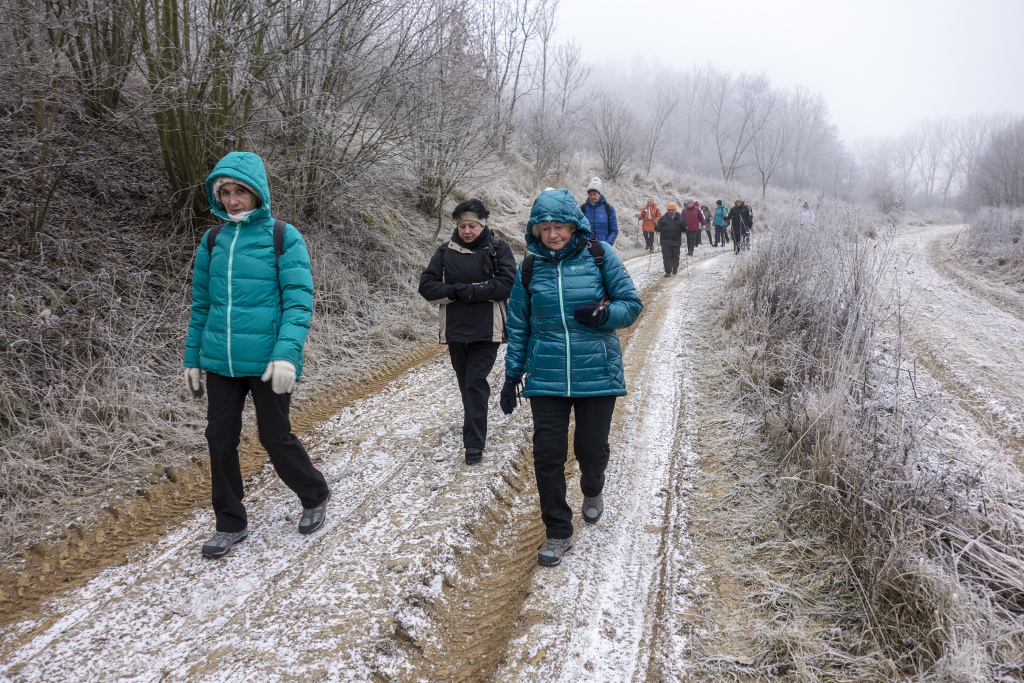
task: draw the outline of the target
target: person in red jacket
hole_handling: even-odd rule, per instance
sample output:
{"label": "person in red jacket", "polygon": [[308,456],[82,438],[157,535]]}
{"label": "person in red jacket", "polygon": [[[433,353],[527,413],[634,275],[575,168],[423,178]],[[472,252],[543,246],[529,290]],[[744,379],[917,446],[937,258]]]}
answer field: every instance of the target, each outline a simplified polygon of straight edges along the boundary
{"label": "person in red jacket", "polygon": [[638,220],[642,220],[642,230],[645,242],[645,249],[650,252],[653,252],[655,239],[655,227],[662,214],[655,203],[653,197],[648,197],[647,202],[638,216]]}
{"label": "person in red jacket", "polygon": [[703,227],[704,219],[702,211],[696,206],[693,198],[688,197],[684,199],[684,207],[682,212],[682,216],[686,230],[687,246],[687,256],[693,256],[695,246],[697,245],[700,231]]}

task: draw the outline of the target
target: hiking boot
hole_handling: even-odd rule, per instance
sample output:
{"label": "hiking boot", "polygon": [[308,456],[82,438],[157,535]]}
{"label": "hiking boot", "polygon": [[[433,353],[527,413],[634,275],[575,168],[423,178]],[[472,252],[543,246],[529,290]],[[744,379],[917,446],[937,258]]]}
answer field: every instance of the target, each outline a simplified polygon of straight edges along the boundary
{"label": "hiking boot", "polygon": [[538,563],[544,566],[556,566],[560,564],[563,554],[572,549],[572,537],[564,539],[548,539],[538,554]]}
{"label": "hiking boot", "polygon": [[226,554],[234,545],[243,541],[247,538],[248,532],[247,528],[237,532],[216,532],[202,547],[202,555],[209,557],[220,557]]}
{"label": "hiking boot", "polygon": [[666,278],[671,276],[671,274],[667,272],[664,274],[664,278],[665,276]]}
{"label": "hiking boot", "polygon": [[329,491],[328,495],[322,503],[312,508],[306,509],[304,508],[299,522],[298,529],[299,533],[309,534],[314,532],[321,528],[326,519],[326,509],[331,496]]}
{"label": "hiking boot", "polygon": [[582,508],[582,515],[585,522],[591,524],[596,524],[602,516],[604,508],[602,494],[595,496],[584,496]]}
{"label": "hiking boot", "polygon": [[468,465],[473,465],[480,464],[482,460],[482,449],[476,448],[465,448],[465,463]]}

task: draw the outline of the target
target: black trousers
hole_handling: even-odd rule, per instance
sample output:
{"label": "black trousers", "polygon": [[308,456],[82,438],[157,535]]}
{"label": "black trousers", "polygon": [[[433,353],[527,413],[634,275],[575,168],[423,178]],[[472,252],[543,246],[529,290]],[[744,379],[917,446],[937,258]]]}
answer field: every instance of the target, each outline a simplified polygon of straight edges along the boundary
{"label": "black trousers", "polygon": [[662,242],[661,249],[664,267],[666,274],[670,274],[676,271],[679,265],[680,249],[680,245],[666,245]]}
{"label": "black trousers", "polygon": [[542,518],[545,525],[547,538],[566,539],[573,535],[572,512],[566,500],[565,465],[567,461],[570,411],[574,411],[576,422],[573,448],[581,472],[580,487],[585,496],[597,496],[603,491],[610,452],[608,437],[616,396],[578,397],[538,396],[530,399],[535,429],[533,440],[535,474],[537,482]]}
{"label": "black trousers", "polygon": [[714,246],[718,247],[720,245],[724,246],[728,238],[727,235],[727,230],[726,226],[715,226]]}
{"label": "black trousers", "polygon": [[651,231],[643,231],[643,234],[645,242],[645,249],[653,251],[654,243],[655,239],[655,232]]}
{"label": "black trousers", "polygon": [[695,248],[700,243],[700,230],[692,231],[686,230],[687,248],[687,253],[692,256]]}
{"label": "black trousers", "polygon": [[742,225],[740,226],[733,225],[732,230],[732,235],[734,247],[734,253],[738,254],[742,248],[746,231]]}
{"label": "black trousers", "polygon": [[207,372],[208,422],[205,434],[210,448],[212,484],[212,499],[217,531],[237,532],[247,528],[247,515],[242,501],[244,494],[238,454],[245,398],[251,392],[255,408],[259,438],[280,478],[299,498],[303,508],[316,507],[328,497],[329,489],[323,475],[315,468],[300,441],[291,431],[289,416],[291,394],[274,394],[270,382],[262,382],[259,377],[229,377]]}
{"label": "black trousers", "polygon": [[488,375],[493,367],[499,346],[497,342],[475,342],[471,343],[449,343],[448,347],[452,365],[456,373],[464,409],[463,440],[464,448],[484,449],[486,440],[488,405],[490,393]]}

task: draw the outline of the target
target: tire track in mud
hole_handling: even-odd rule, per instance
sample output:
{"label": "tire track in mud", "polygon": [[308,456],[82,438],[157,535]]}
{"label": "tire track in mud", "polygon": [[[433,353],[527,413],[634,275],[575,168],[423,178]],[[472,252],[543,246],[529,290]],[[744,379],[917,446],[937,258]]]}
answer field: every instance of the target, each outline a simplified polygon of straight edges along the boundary
{"label": "tire track in mud", "polygon": [[[152,552],[106,572],[65,597],[37,619],[0,632],[0,649],[6,654],[0,672],[14,681],[105,680],[109,670],[137,671],[139,681],[272,680],[477,680],[490,677],[506,656],[510,634],[530,623],[544,624],[544,612],[524,608],[536,586],[536,551],[543,539],[532,473],[528,413],[522,407],[513,418],[493,415],[484,465],[467,469],[461,462],[461,432],[449,416],[459,408],[454,379],[435,346],[416,361],[387,369],[378,379],[332,401],[328,398],[313,409],[333,416],[307,431],[307,444],[336,492],[326,530],[309,539],[294,533],[293,497],[264,466],[247,485],[251,495],[251,538],[222,561],[201,560],[195,551],[196,542],[208,532],[211,515],[200,512],[175,524]],[[627,353],[641,359],[653,351],[634,351],[633,337],[651,313],[622,335]],[[659,278],[643,290],[644,300],[655,301],[671,281]],[[613,438],[622,439],[622,419],[618,417]],[[665,535],[668,524],[647,533]],[[87,672],[75,667],[88,660]]]}
{"label": "tire track in mud", "polygon": [[[26,550],[18,561],[7,566],[0,573],[0,629],[37,610],[42,602],[83,585],[102,570],[122,562],[144,545],[157,542],[165,530],[179,517],[207,506],[209,502],[209,456],[196,454],[189,457],[190,468],[160,467],[135,492],[135,496],[121,497],[102,509],[95,518],[73,526],[54,538],[39,542]],[[438,345],[424,345],[393,364],[386,365],[373,375],[325,391],[305,402],[292,415],[293,430],[305,441],[313,428],[342,409],[380,390],[412,368],[437,357],[442,352]],[[243,479],[248,482],[266,467],[268,460],[255,432],[254,425],[249,424],[238,449]]]}
{"label": "tire track in mud", "polygon": [[[610,511],[597,530],[577,528],[577,546],[556,569],[539,568],[534,555],[545,539],[537,508],[529,448],[523,447],[511,464],[515,469],[515,484],[494,495],[488,516],[499,530],[481,538],[479,528],[472,529],[480,543],[459,565],[460,583],[445,581],[443,593],[419,613],[431,622],[432,638],[417,640],[399,635],[397,643],[418,666],[395,677],[382,676],[382,680],[575,680],[580,673],[592,678],[595,672],[635,670],[640,679],[655,680],[678,663],[680,626],[667,615],[688,598],[676,595],[681,575],[688,571],[679,558],[685,550],[686,515],[693,458],[691,429],[673,419],[659,431],[641,414],[659,402],[672,414],[696,395],[692,381],[676,381],[688,373],[674,351],[661,366],[654,362],[668,338],[678,341],[684,323],[679,308],[670,308],[673,297],[681,297],[700,261],[694,261],[674,280],[658,278],[642,291],[646,306],[643,318],[622,334],[632,401],[619,401],[612,427],[613,456],[609,492],[640,490],[650,497],[650,508],[632,502],[628,494],[615,503],[621,512]],[[578,563],[592,540],[615,553],[623,569],[618,584],[597,572],[574,586],[561,603],[587,605],[587,613],[563,614],[538,604],[536,597]],[[579,670],[556,666],[566,643],[539,637],[533,631],[549,631],[563,625],[562,642],[582,620],[589,620],[591,644]],[[638,601],[636,618],[616,629],[615,618],[607,618],[608,608],[621,616],[623,596],[627,605]],[[606,653],[605,640],[609,637],[630,640],[637,647]],[[675,375],[656,390],[650,388],[651,375],[664,372],[667,364]],[[647,450],[638,454],[623,447],[646,436]],[[579,477],[570,453],[566,480],[574,481]],[[582,496],[570,486],[572,505],[577,508]],[[606,528],[617,514],[621,519],[612,531]],[[655,448],[650,441],[659,438],[666,442]],[[686,341],[693,343],[692,322]],[[592,557],[581,561],[593,566]]]}

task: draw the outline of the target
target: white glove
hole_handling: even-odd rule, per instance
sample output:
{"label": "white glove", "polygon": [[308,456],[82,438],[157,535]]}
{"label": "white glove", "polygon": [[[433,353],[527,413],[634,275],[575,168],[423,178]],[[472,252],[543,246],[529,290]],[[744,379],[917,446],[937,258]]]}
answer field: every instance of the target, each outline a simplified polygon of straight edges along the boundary
{"label": "white glove", "polygon": [[187,389],[191,396],[197,399],[203,397],[203,387],[201,379],[201,369],[194,367],[188,367],[184,369],[184,377]]}
{"label": "white glove", "polygon": [[273,360],[268,365],[260,380],[265,381],[272,381],[272,389],[274,393],[280,394],[292,392],[296,379],[296,372],[294,364],[285,360]]}

